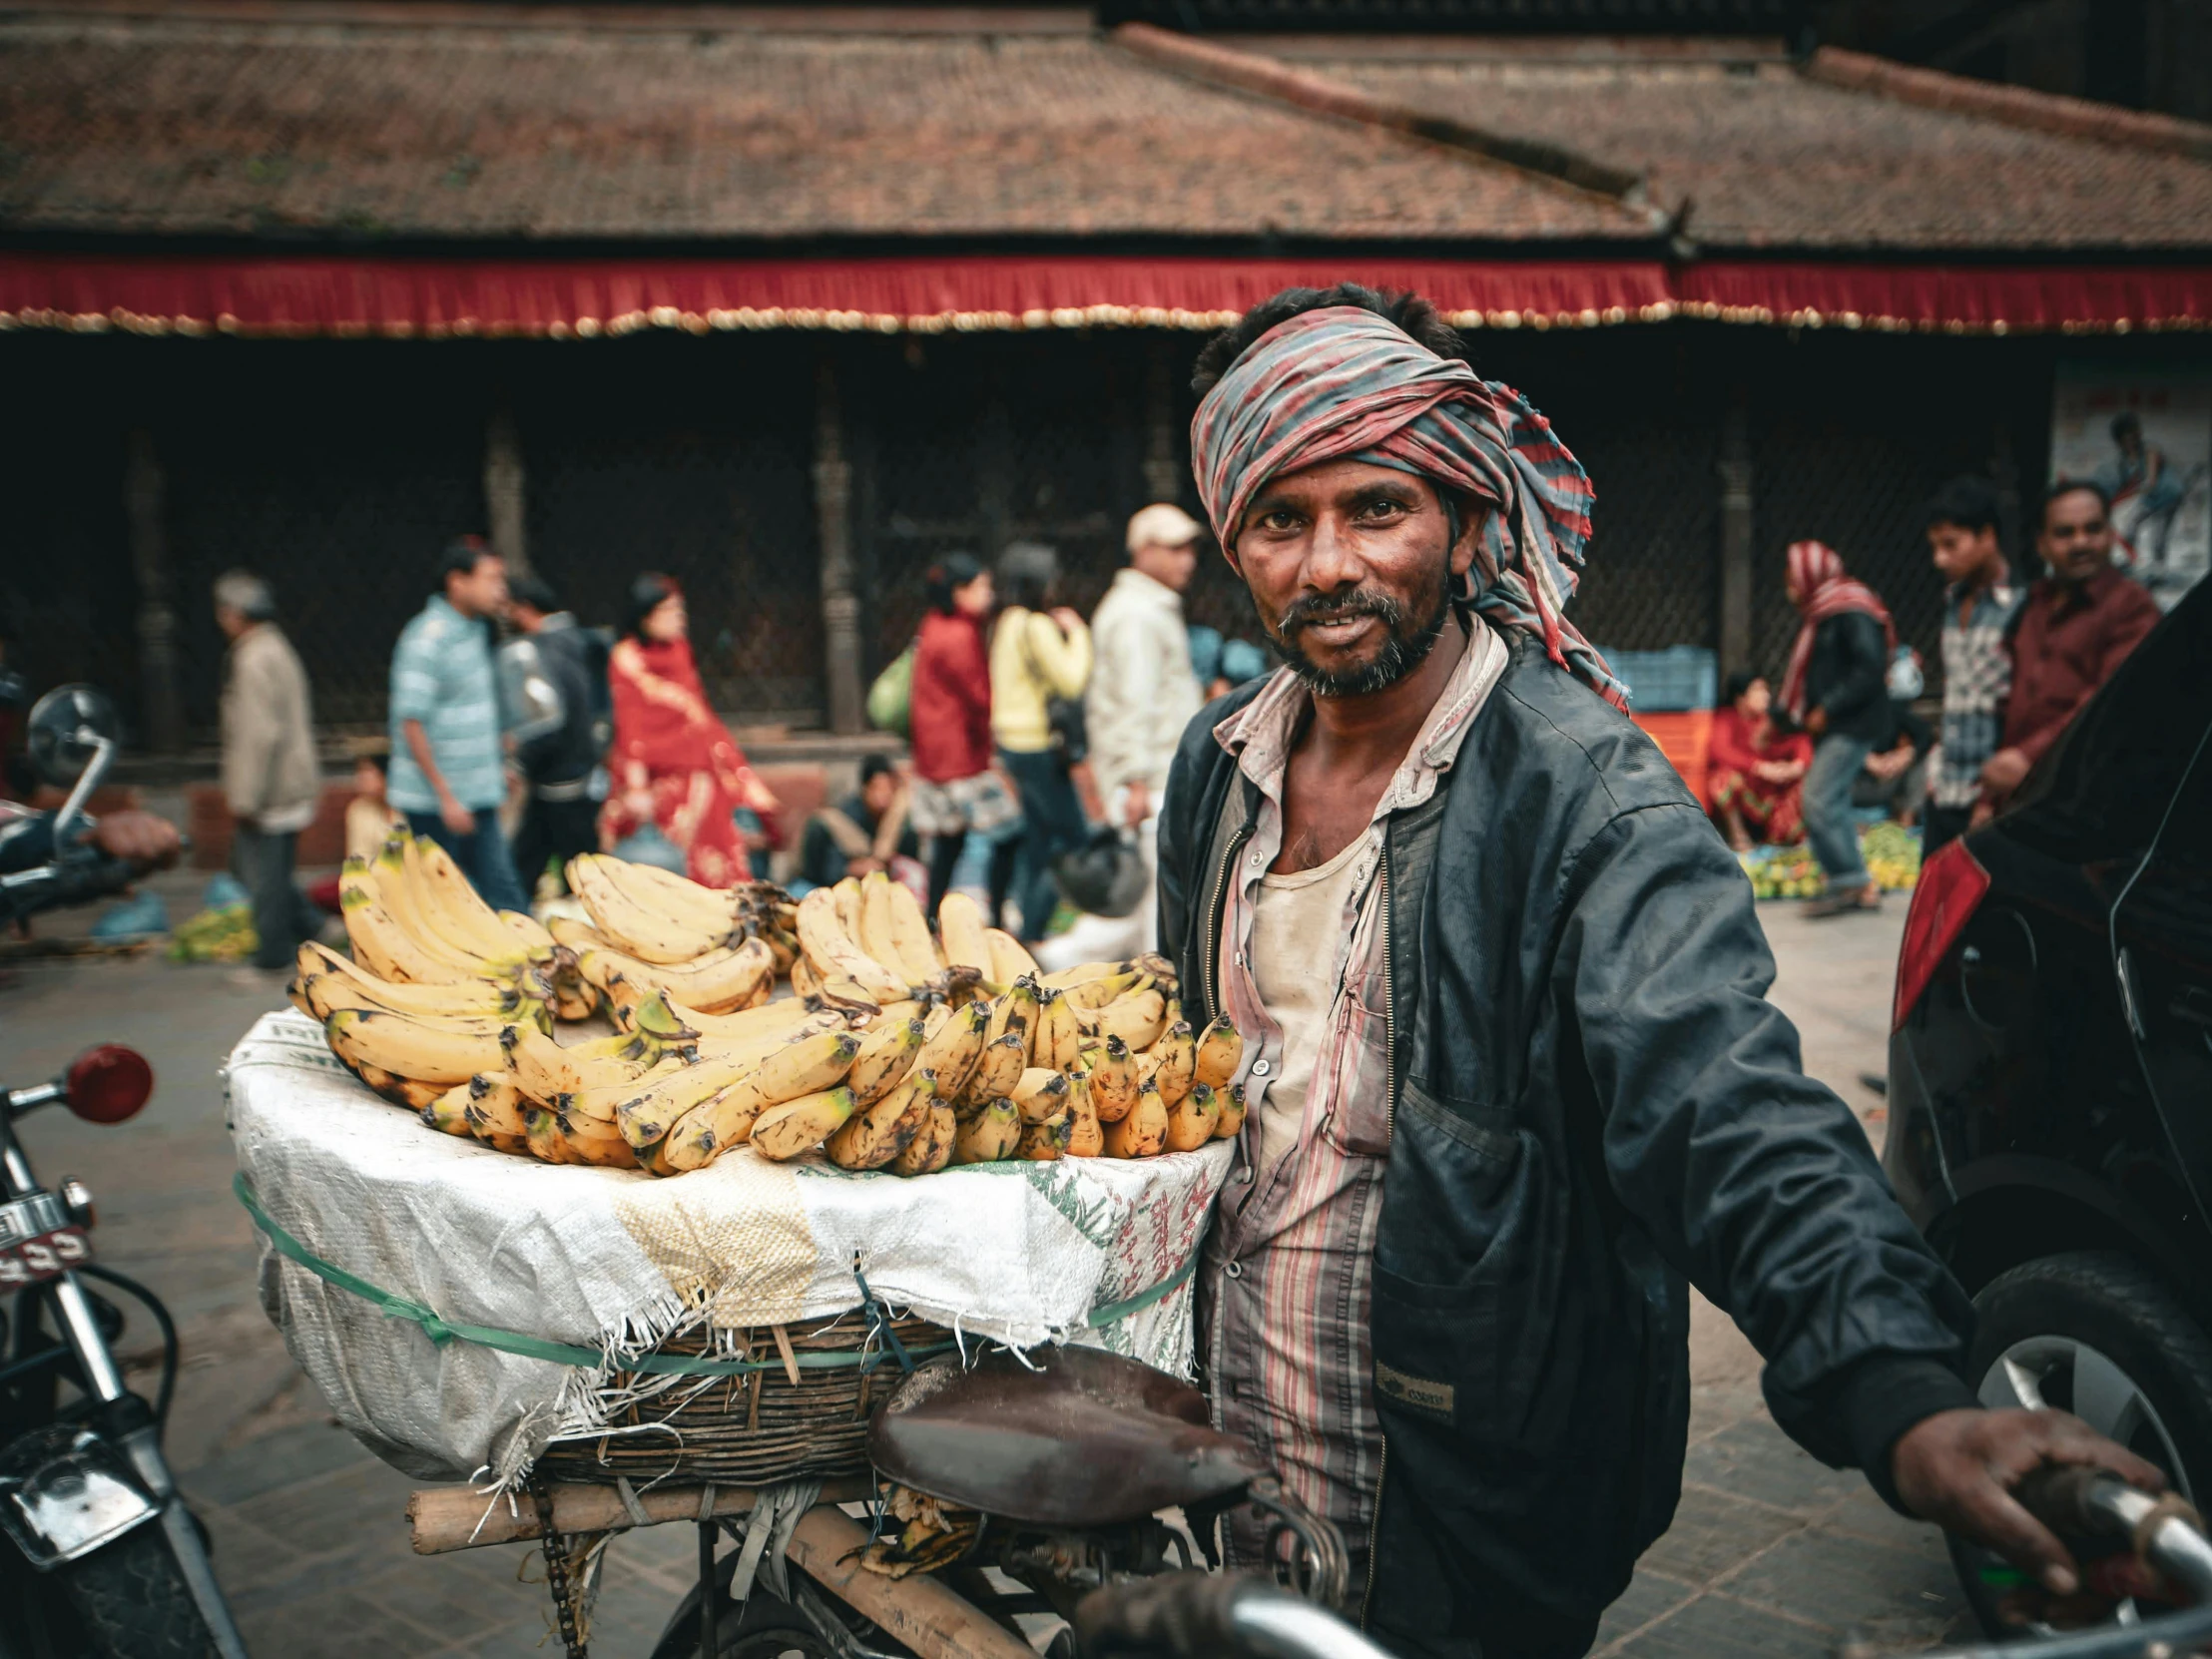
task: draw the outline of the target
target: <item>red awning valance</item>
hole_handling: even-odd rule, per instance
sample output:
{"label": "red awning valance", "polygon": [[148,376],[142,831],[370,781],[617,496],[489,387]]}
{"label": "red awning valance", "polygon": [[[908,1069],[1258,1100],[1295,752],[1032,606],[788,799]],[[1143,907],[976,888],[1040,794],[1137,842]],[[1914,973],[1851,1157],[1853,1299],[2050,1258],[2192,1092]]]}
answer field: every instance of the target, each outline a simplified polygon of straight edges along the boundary
{"label": "red awning valance", "polygon": [[2145,329],[2212,326],[2212,267],[2014,267],[1729,262],[1667,266],[1655,261],[1253,260],[983,257],[774,261],[673,258],[533,259],[145,256],[0,252],[0,326],[287,336],[484,337],[597,337],[653,327],[695,330],[798,327],[893,332],[1100,326],[1216,327],[1280,287],[1352,279],[1427,293],[1459,326],[1592,326],[1692,314],[1734,321],[1973,332]]}

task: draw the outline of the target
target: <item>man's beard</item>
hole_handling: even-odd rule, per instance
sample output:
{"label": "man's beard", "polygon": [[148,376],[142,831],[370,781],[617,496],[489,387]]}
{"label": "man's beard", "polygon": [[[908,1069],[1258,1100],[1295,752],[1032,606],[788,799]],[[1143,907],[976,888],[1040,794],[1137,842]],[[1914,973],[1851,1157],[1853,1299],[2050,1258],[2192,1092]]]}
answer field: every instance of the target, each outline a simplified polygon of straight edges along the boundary
{"label": "man's beard", "polygon": [[[1450,613],[1448,581],[1439,579],[1421,621],[1412,624],[1408,607],[1389,595],[1363,588],[1344,593],[1310,596],[1293,603],[1267,631],[1291,668],[1315,696],[1337,698],[1375,694],[1398,682],[1420,666],[1434,646]],[[1370,615],[1382,622],[1387,637],[1375,655],[1362,666],[1341,671],[1326,670],[1307,656],[1297,640],[1301,629],[1312,624],[1340,621]]]}

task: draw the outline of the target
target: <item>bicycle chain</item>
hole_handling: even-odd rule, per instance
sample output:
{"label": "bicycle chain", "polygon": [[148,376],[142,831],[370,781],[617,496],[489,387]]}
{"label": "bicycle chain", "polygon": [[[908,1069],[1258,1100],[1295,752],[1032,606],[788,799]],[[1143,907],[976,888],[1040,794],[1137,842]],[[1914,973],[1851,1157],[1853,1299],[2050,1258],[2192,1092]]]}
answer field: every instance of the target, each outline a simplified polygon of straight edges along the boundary
{"label": "bicycle chain", "polygon": [[541,1542],[547,1571],[547,1581],[554,1604],[559,1632],[564,1644],[566,1659],[588,1659],[587,1645],[579,1635],[568,1568],[566,1541],[556,1530],[551,1494],[546,1482],[534,1477],[527,1482],[539,1518]]}

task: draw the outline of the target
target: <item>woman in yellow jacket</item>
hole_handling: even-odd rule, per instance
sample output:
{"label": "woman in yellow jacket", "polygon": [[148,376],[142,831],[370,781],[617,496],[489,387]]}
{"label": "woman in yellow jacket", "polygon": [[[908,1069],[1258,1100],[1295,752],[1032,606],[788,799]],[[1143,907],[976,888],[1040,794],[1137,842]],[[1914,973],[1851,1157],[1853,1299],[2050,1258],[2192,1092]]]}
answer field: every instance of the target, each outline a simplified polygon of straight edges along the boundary
{"label": "woman in yellow jacket", "polygon": [[1050,701],[1061,698],[1079,707],[1092,667],[1092,646],[1087,624],[1070,607],[1051,605],[1058,574],[1057,553],[1040,543],[1011,544],[998,561],[997,584],[1004,603],[993,633],[990,656],[992,734],[1001,763],[1019,791],[1024,823],[1022,864],[1015,881],[1023,937],[1032,943],[1042,937],[1057,899],[1051,861],[1083,844],[1089,827],[1069,773],[1082,752],[1068,753],[1067,731],[1055,732],[1050,716]]}

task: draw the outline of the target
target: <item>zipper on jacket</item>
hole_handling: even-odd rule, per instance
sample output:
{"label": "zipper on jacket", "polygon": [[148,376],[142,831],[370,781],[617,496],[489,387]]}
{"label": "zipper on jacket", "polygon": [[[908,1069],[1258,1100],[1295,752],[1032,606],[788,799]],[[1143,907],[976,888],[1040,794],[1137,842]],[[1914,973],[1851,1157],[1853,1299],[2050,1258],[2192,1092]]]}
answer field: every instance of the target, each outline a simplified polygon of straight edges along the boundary
{"label": "zipper on jacket", "polygon": [[1250,819],[1233,835],[1217,872],[1209,907],[1206,928],[1206,946],[1202,960],[1204,977],[1203,982],[1209,1001],[1206,1011],[1209,1017],[1218,1017],[1223,1010],[1220,989],[1219,952],[1227,879],[1241,849],[1255,832],[1256,825]]}
{"label": "zipper on jacket", "polygon": [[[1395,1073],[1394,986],[1387,830],[1378,873],[1381,910],[1380,923],[1384,939],[1383,990],[1385,1033],[1385,1142],[1394,1137]],[[1364,1633],[1369,1627],[1371,1605],[1378,1572],[1380,1523],[1387,1472],[1388,1450],[1387,1435],[1383,1432],[1369,1540],[1369,1560],[1358,1625]]]}

